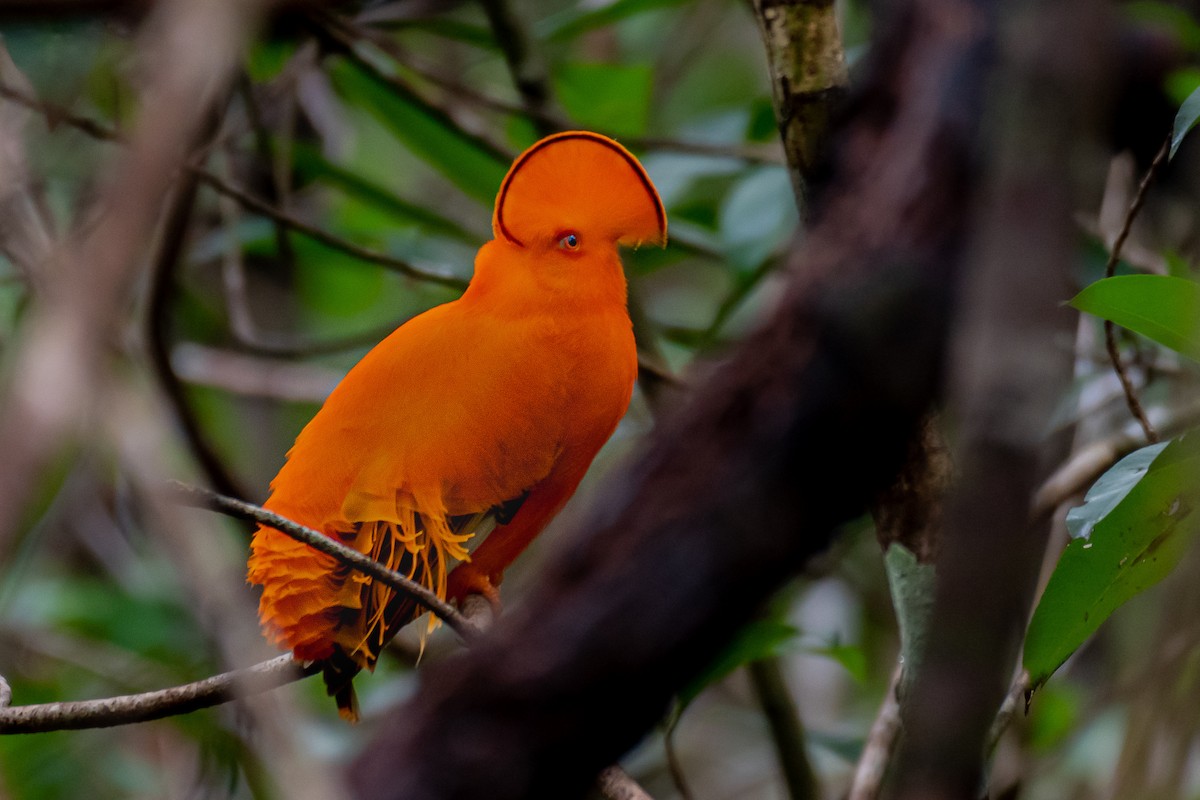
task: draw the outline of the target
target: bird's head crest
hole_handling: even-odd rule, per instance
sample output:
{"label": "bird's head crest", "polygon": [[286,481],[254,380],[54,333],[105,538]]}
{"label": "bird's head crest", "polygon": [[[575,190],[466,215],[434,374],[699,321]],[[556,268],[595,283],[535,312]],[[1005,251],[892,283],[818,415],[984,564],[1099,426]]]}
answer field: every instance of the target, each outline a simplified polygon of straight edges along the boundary
{"label": "bird's head crest", "polygon": [[575,231],[586,237],[597,236],[629,246],[666,243],[667,222],[664,207],[644,168],[628,150],[612,139],[592,132],[572,131],[549,136],[532,145],[514,161],[498,192],[493,218],[493,236],[523,247],[541,238],[553,239],[564,231]]}

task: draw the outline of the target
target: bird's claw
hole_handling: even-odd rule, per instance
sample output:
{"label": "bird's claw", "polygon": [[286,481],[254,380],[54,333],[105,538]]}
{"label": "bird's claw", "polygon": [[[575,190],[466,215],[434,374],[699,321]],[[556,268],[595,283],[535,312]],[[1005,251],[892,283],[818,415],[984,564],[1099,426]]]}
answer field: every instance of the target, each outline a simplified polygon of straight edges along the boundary
{"label": "bird's claw", "polygon": [[456,602],[461,609],[470,595],[478,595],[487,601],[491,609],[493,617],[498,617],[501,609],[501,603],[498,585],[499,581],[493,581],[492,577],[467,562],[458,566],[448,577],[447,599]]}

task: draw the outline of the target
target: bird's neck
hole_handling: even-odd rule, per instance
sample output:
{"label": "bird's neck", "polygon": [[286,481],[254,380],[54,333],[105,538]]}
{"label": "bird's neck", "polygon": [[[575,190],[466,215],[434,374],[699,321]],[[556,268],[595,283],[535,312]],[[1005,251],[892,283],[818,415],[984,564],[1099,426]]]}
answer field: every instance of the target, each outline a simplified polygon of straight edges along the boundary
{"label": "bird's neck", "polygon": [[627,288],[624,273],[615,247],[600,249],[570,260],[540,254],[534,250],[499,241],[490,241],[481,248],[476,258],[474,276],[462,299],[466,302],[485,306],[497,311],[508,310],[518,313],[584,314],[594,312],[625,312]]}

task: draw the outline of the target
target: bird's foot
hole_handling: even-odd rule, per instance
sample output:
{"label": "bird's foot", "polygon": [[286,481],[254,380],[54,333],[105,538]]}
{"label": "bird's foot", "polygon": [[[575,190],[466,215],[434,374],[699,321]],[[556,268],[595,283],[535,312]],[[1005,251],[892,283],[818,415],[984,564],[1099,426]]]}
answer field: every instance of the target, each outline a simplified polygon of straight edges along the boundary
{"label": "bird's foot", "polygon": [[500,616],[501,604],[498,580],[493,581],[492,577],[469,563],[464,563],[455,568],[448,577],[447,599],[456,602],[461,610],[466,610],[468,599],[472,596],[482,597],[489,604],[493,618]]}

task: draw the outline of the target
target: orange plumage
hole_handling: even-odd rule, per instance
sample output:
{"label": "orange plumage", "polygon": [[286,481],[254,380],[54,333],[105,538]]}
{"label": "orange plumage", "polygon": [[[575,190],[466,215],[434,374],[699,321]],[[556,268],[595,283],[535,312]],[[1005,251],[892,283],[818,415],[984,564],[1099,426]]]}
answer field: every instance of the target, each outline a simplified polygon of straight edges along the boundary
{"label": "orange plumage", "polygon": [[[503,571],[563,506],[626,410],[636,377],[637,361],[617,245],[665,244],[666,220],[661,201],[639,162],[616,142],[594,133],[568,132],[543,139],[516,159],[500,188],[493,216],[494,239],[479,249],[473,279],[462,297],[408,321],[368,353],[346,376],[297,439],[275,481],[266,507],[368,554],[454,600],[478,591],[494,601]],[[327,684],[345,718],[357,718],[351,679],[362,668],[372,669],[384,643],[420,612],[409,599],[270,528],[259,528],[253,540],[248,577],[263,588],[259,612],[265,635],[301,660],[322,661]]]}

